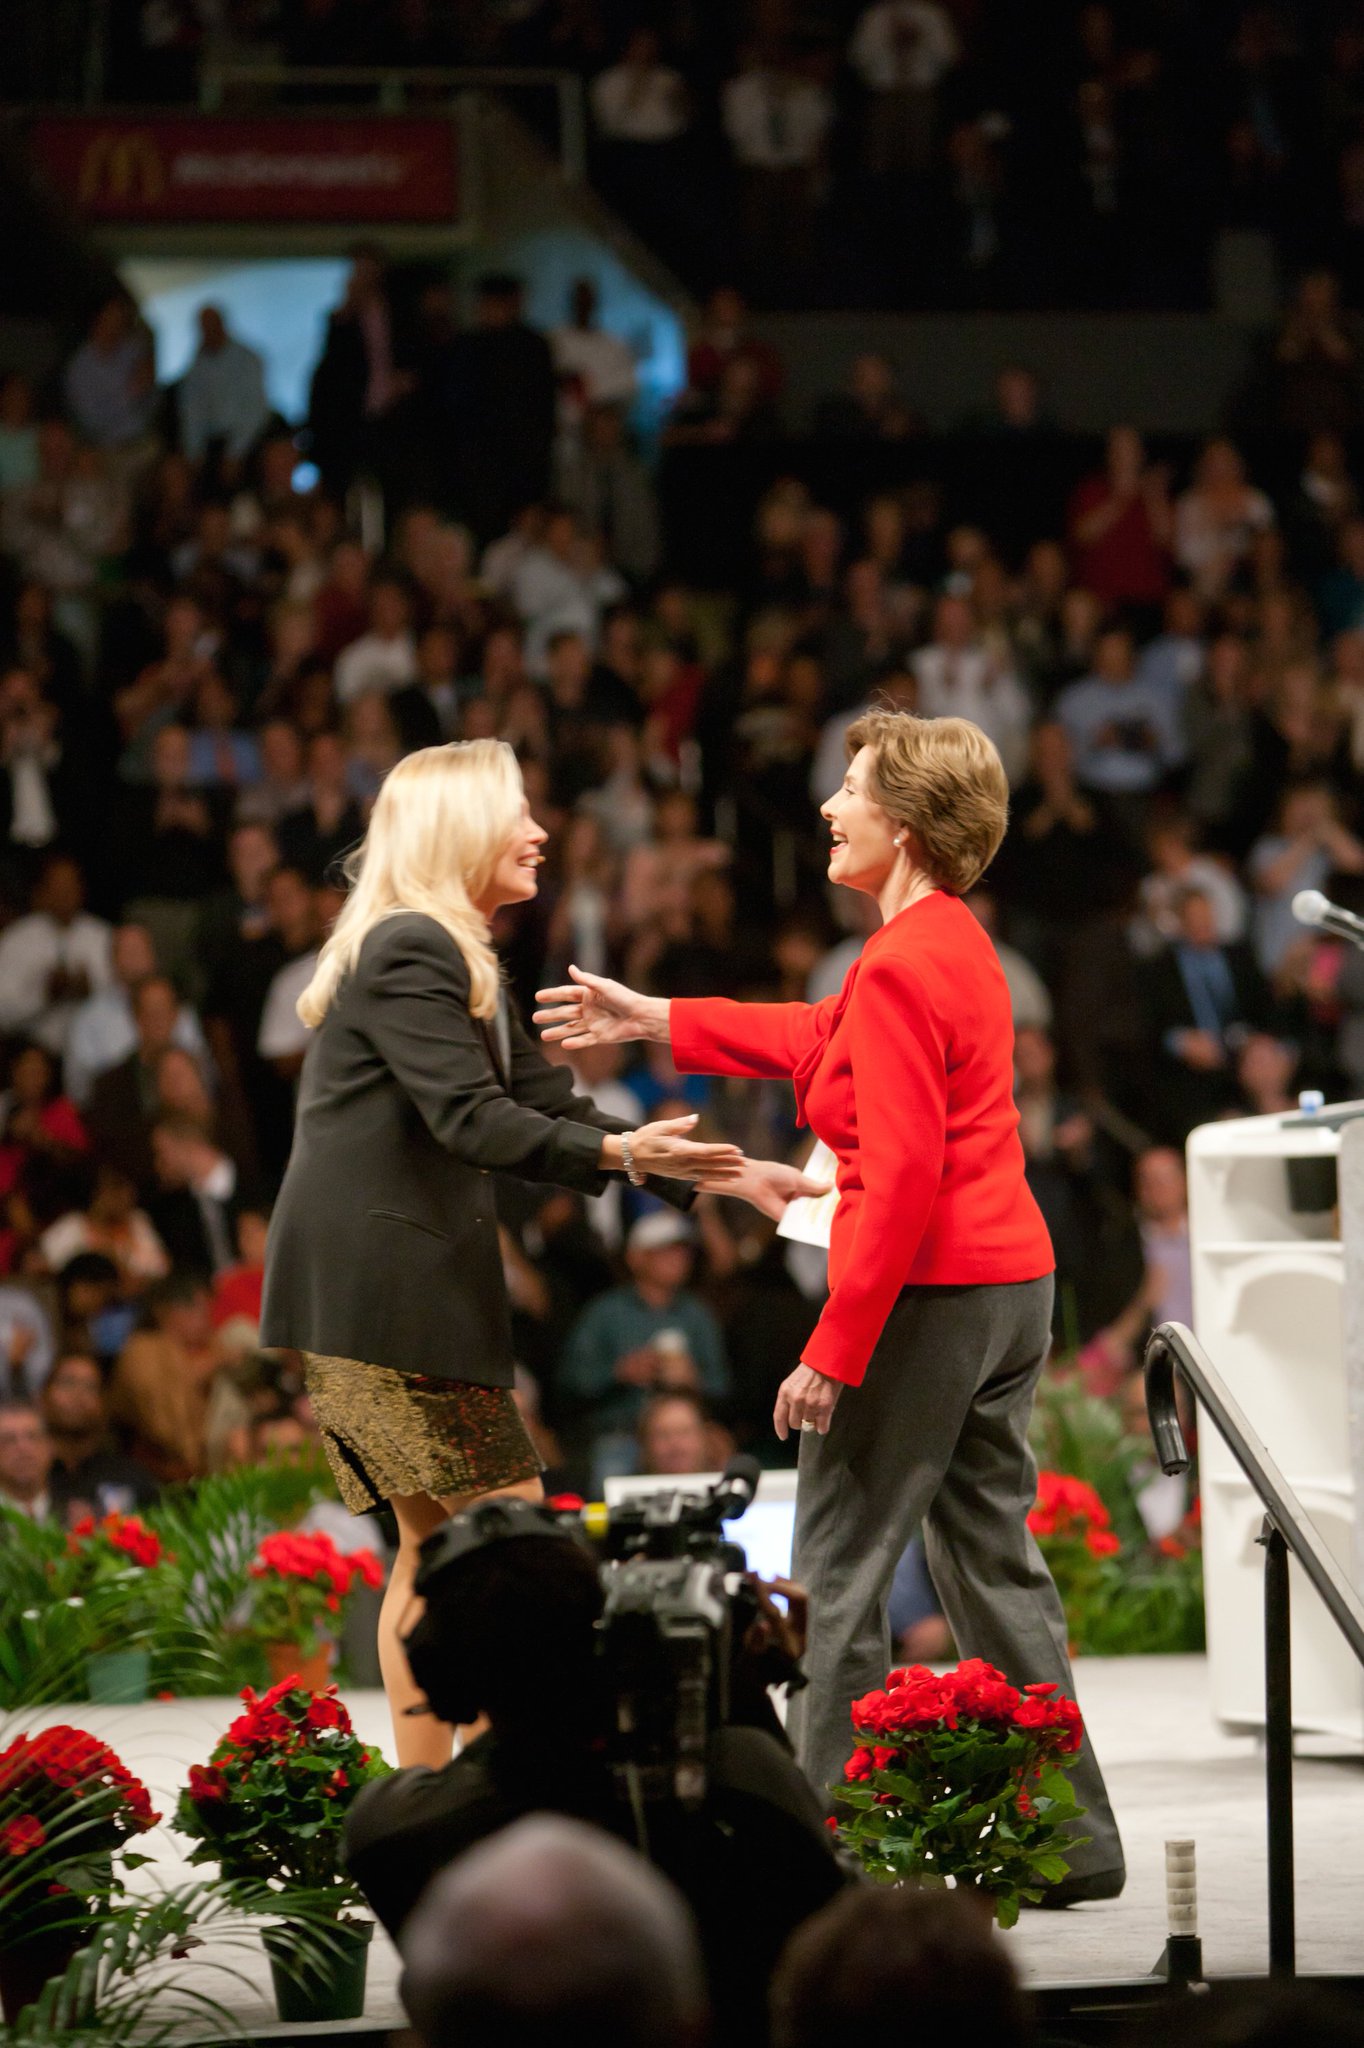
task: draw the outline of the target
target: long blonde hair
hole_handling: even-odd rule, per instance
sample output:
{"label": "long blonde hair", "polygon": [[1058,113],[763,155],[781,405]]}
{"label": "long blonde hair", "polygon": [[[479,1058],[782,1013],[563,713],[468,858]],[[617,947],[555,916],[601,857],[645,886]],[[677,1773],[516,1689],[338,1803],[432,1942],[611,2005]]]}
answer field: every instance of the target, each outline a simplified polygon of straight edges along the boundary
{"label": "long blonde hair", "polygon": [[321,1024],[345,976],[354,966],[366,936],[383,919],[409,911],[423,912],[440,924],[458,947],[470,972],[472,1014],[486,1018],[496,1013],[499,977],[487,921],[476,905],[520,816],[524,795],[520,769],[511,747],[501,740],[482,739],[421,749],[398,761],[381,785],[364,841],[345,863],[351,891],[322,949],[314,975],[297,1003],[297,1014],[308,1027]]}

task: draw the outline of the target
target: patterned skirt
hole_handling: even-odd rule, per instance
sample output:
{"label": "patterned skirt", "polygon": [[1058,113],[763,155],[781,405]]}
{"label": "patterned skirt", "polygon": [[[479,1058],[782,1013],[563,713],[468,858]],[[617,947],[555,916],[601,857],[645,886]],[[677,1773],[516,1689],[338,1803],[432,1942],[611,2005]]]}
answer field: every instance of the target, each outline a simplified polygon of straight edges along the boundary
{"label": "patterned skirt", "polygon": [[367,1513],[392,1496],[426,1495],[438,1499],[483,1495],[538,1476],[544,1466],[525,1429],[510,1390],[423,1377],[364,1362],[304,1352],[306,1386],[341,1499],[353,1514]]}

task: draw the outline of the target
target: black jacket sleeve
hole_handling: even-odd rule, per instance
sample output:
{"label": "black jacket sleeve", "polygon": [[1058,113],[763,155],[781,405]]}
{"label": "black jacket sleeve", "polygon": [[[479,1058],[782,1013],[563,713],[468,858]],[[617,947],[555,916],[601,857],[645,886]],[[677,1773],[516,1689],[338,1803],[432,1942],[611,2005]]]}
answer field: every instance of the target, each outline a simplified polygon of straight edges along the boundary
{"label": "black jacket sleeve", "polygon": [[[516,1100],[549,1116],[566,1117],[602,1132],[617,1134],[630,1128],[627,1123],[600,1110],[590,1098],[574,1093],[570,1072],[549,1062],[516,1013],[515,1004],[508,1002],[511,1049],[510,1089]],[[651,1175],[646,1177],[647,1190],[678,1210],[689,1210],[695,1199],[695,1189],[689,1182]]]}
{"label": "black jacket sleeve", "polygon": [[599,1166],[602,1128],[570,1118],[571,1082],[543,1064],[556,1092],[539,1091],[545,1108],[504,1090],[493,1069],[486,1040],[469,1007],[469,975],[456,945],[432,919],[417,916],[396,919],[376,938],[364,977],[362,1027],[438,1143],[468,1165],[595,1194],[606,1188],[608,1176]]}

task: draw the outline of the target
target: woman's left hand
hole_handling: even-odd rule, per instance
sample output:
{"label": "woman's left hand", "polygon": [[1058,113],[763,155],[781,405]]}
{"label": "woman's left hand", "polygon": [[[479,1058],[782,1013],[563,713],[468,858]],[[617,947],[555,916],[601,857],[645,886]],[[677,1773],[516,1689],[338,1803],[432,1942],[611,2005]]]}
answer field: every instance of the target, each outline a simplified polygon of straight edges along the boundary
{"label": "woman's left hand", "polygon": [[809,1428],[821,1434],[827,1434],[834,1409],[842,1391],[842,1382],[830,1378],[801,1363],[779,1387],[774,1412],[774,1427],[779,1440],[785,1441],[791,1432]]}

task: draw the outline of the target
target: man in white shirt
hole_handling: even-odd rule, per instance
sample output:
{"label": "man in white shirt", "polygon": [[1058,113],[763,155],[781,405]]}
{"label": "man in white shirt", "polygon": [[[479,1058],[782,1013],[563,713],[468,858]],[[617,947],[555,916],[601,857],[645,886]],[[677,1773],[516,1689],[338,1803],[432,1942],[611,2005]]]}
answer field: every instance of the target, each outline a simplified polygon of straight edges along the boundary
{"label": "man in white shirt", "polygon": [[80,867],[69,855],[53,855],[45,862],[34,891],[32,912],[14,922],[0,937],[0,1034],[33,1038],[60,1059],[77,1009],[91,994],[108,987],[113,979],[111,926],[84,911],[84,885]]}
{"label": "man in white shirt", "polygon": [[814,256],[814,229],[827,137],[834,115],[833,99],[817,80],[804,74],[792,63],[768,61],[759,56],[724,85],[721,105],[723,125],[742,176],[744,237],[755,276],[778,290],[807,275]]}
{"label": "man in white shirt", "polygon": [[581,387],[581,405],[613,404],[628,409],[633,403],[637,388],[637,368],[631,348],[623,339],[597,326],[598,293],[594,280],[580,276],[572,286],[569,323],[555,330],[550,337],[556,372],[560,379],[575,378]]}
{"label": "man in white shirt", "polygon": [[39,1409],[24,1401],[0,1401],[0,1505],[35,1521],[47,1521],[54,1515],[49,1483],[54,1455],[51,1440]]}
{"label": "man in white shirt", "polygon": [[526,627],[525,658],[529,673],[543,675],[550,639],[563,632],[579,633],[595,651],[602,610],[627,595],[626,583],[609,566],[595,559],[572,511],[560,508],[549,514],[542,543],[529,549],[513,573],[510,590],[511,601]]}
{"label": "man in white shirt", "polygon": [[[144,925],[126,924],[114,930],[111,949],[112,979],[108,987],[89,997],[75,1012],[67,1035],[63,1073],[66,1092],[79,1107],[88,1101],[95,1078],[126,1059],[138,1045],[138,1034],[133,1011],[132,990],[159,971],[152,939]],[[206,1072],[211,1064],[202,1028],[192,1007],[181,1003],[170,1042],[191,1054]]]}
{"label": "man in white shirt", "polygon": [[311,1029],[297,1015],[297,1001],[311,981],[319,954],[313,951],[285,964],[271,980],[263,1008],[257,1043],[258,1055],[280,1067],[297,1071],[311,1036]]}
{"label": "man in white shirt", "polygon": [[199,309],[200,349],[180,383],[177,393],[181,446],[191,461],[198,463],[216,441],[233,464],[239,464],[265,427],[270,416],[262,360],[255,351],[229,334],[221,309],[211,303]]}
{"label": "man in white shirt", "polygon": [[391,578],[377,578],[371,588],[369,630],[345,648],[337,658],[334,671],[334,688],[338,702],[344,707],[370,691],[393,692],[415,681],[417,670],[415,642],[410,627],[410,605],[405,587]]}
{"label": "man in white shirt", "polygon": [[0,1282],[0,1399],[13,1398],[36,1400],[49,1374],[55,1357],[55,1340],[51,1323],[39,1300],[25,1286]]}
{"label": "man in white shirt", "polygon": [[636,29],[631,33],[620,61],[597,75],[590,88],[590,104],[600,134],[612,142],[663,145],[680,139],[688,127],[689,113],[686,86],[680,72],[660,62],[659,38],[649,29]]}
{"label": "man in white shirt", "polygon": [[865,138],[865,165],[871,177],[920,176],[930,168],[936,129],[936,94],[941,81],[960,59],[960,46],[949,15],[935,0],[876,0],[859,18],[849,48],[849,61],[870,93]]}
{"label": "man in white shirt", "polygon": [[911,664],[918,686],[918,709],[924,717],[961,716],[980,726],[996,745],[1012,785],[1025,773],[1032,706],[1020,678],[976,640],[974,618],[969,602],[961,596],[942,596],[935,609],[933,641],[913,654]]}

